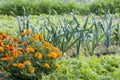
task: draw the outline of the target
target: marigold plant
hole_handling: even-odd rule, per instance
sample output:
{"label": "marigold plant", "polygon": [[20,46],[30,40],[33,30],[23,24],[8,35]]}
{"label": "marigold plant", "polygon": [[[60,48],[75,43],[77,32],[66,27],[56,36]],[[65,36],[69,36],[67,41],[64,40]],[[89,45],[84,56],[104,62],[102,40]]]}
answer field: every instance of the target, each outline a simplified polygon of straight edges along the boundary
{"label": "marigold plant", "polygon": [[42,78],[42,74],[46,74],[46,75],[51,73],[55,70],[60,68],[60,64],[59,66],[57,62],[56,64],[56,61],[62,54],[59,49],[48,42],[44,40],[44,38],[43,34],[32,34],[32,31],[28,30],[24,30],[21,34],[21,35],[23,39],[14,37],[12,37],[9,35],[8,35],[1,33],[0,36],[0,64],[2,69],[3,69],[10,74],[9,77],[16,80],[38,80]]}

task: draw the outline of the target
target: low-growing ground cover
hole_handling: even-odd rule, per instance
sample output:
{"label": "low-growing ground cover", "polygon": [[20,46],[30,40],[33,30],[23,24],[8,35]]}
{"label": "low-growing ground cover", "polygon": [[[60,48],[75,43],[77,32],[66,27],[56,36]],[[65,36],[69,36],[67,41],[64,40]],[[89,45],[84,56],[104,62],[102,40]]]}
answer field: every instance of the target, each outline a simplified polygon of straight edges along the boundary
{"label": "low-growing ground cover", "polygon": [[99,58],[96,56],[87,57],[83,56],[82,52],[81,55],[79,57],[75,58],[67,58],[69,59],[62,58],[62,60],[61,61],[57,61],[60,63],[61,67],[59,70],[47,76],[44,76],[44,79],[47,80],[119,80],[120,78],[119,76],[120,72],[120,55],[118,54],[112,55],[102,56]]}

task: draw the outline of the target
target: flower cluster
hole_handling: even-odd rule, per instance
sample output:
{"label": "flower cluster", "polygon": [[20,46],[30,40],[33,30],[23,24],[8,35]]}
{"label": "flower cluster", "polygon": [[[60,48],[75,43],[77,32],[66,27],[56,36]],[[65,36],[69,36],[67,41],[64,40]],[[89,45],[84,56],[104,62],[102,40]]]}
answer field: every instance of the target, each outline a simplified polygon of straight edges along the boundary
{"label": "flower cluster", "polygon": [[[40,79],[43,76],[40,74],[45,73],[43,74],[48,74],[55,70],[55,69],[59,69],[60,67],[61,66],[56,63],[56,59],[61,56],[62,56],[62,53],[59,49],[48,42],[45,41],[44,38],[43,34],[32,34],[32,31],[28,30],[25,30],[25,31],[21,33],[21,35],[24,39],[23,40],[13,37],[9,35],[4,34],[0,32],[0,61],[2,68],[6,70],[6,71],[10,73],[10,77],[11,76],[15,78],[16,77],[22,80],[23,79],[27,80],[28,79],[38,79],[38,75]],[[29,35],[29,37],[25,37],[28,35]]]}

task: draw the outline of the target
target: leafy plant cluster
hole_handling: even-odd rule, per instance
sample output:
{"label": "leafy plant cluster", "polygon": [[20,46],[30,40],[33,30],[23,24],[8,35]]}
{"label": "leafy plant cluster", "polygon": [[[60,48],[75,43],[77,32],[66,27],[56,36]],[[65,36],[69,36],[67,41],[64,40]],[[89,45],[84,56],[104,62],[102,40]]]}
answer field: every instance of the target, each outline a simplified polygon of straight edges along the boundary
{"label": "leafy plant cluster", "polygon": [[26,13],[27,15],[31,14],[34,15],[38,15],[42,13],[47,14],[52,13],[50,14],[55,14],[54,11],[55,11],[59,14],[66,13],[75,12],[76,14],[87,15],[91,13],[94,13],[98,15],[99,14],[103,14],[107,11],[108,11],[113,14],[118,13],[120,13],[120,8],[119,10],[120,4],[119,6],[120,2],[119,0],[101,0],[95,1],[91,3],[87,4],[78,2],[71,2],[73,1],[69,2],[70,1],[66,2],[65,2],[61,0],[57,1],[59,0],[36,0],[32,1],[32,0],[31,1],[27,0],[14,0],[10,1],[8,0],[4,1],[5,0],[1,1],[0,8],[0,14],[1,14],[5,15],[4,14],[16,16],[18,15],[22,15],[24,14],[23,11],[24,13],[24,8],[26,9]]}
{"label": "leafy plant cluster", "polygon": [[61,68],[57,71],[47,76],[44,76],[44,79],[49,80],[118,80],[120,79],[119,75],[120,71],[120,58],[119,54],[115,55],[110,55],[112,56],[106,55],[108,56],[103,56],[99,58],[95,56],[87,57],[87,58],[83,56],[83,54],[81,55],[77,58],[69,58],[69,60],[68,60],[64,58],[63,57],[62,61],[60,61]]}
{"label": "leafy plant cluster", "polygon": [[[50,15],[49,15],[44,19],[42,24],[38,27],[35,27],[30,21],[29,17],[25,18],[27,17],[23,18],[28,22],[25,24],[18,25],[20,26],[24,26],[26,25],[32,29],[33,33],[41,33],[45,35],[45,40],[50,42],[54,45],[58,47],[63,53],[67,51],[71,48],[75,48],[75,55],[80,53],[80,49],[81,51],[85,51],[83,52],[88,55],[99,54],[107,54],[111,53],[113,54],[119,52],[119,48],[116,47],[118,47],[120,43],[120,41],[118,40],[120,36],[119,28],[119,21],[114,23],[113,21],[114,17],[111,15],[105,14],[104,16],[100,16],[100,19],[98,20],[92,15],[87,16],[85,22],[80,23],[76,17],[72,12],[71,15],[72,19],[70,20],[67,19],[66,16],[63,16],[63,18],[58,18],[58,22],[56,24],[54,23],[53,22]],[[113,46],[117,48],[118,50],[111,52],[110,49]],[[18,22],[21,23],[23,22]],[[99,47],[99,51],[98,49]],[[103,50],[100,50],[101,49]]]}
{"label": "leafy plant cluster", "polygon": [[22,80],[37,80],[42,79],[42,75],[46,75],[50,74],[55,70],[60,68],[60,66],[56,61],[58,57],[62,56],[62,53],[59,49],[48,42],[45,41],[44,38],[43,34],[34,34],[29,30],[23,29],[25,30],[19,33],[21,34],[17,36],[19,37],[14,37],[10,35],[6,35],[6,34],[0,32],[0,69],[3,70],[4,70],[9,74],[8,77],[13,80],[21,79]]}

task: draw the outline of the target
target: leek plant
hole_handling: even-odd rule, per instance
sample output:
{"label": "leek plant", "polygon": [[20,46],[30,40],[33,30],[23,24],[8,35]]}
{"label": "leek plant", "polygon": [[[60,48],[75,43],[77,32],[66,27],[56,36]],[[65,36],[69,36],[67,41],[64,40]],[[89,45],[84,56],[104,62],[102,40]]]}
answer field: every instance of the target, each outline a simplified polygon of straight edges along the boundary
{"label": "leek plant", "polygon": [[[105,46],[106,52],[104,53],[109,53],[109,48],[113,42],[113,45],[115,40],[113,37],[113,33],[116,27],[117,26],[118,32],[117,31],[119,39],[118,41],[120,46],[120,25],[118,22],[116,26],[115,22],[114,24],[113,22],[113,16],[109,16],[109,19],[107,14],[99,19],[99,20],[97,19],[92,15],[87,16],[84,22],[84,23],[79,22],[79,19],[72,13],[71,15],[72,19],[70,20],[67,19],[67,16],[63,15],[64,16],[58,16],[56,13],[56,23],[53,23],[50,13],[49,15],[42,18],[41,19],[43,22],[37,27],[33,25],[29,18],[29,16],[24,16],[22,20],[22,22],[20,18],[21,17],[17,17],[19,29],[19,33],[23,32],[23,31],[28,29],[32,31],[34,34],[38,34],[40,33],[44,35],[45,42],[46,41],[47,41],[51,43],[55,46],[57,47],[64,53],[70,49],[70,48],[74,47],[76,50],[76,52],[74,52],[78,55],[81,51],[79,50],[81,50],[88,54],[92,55],[94,54],[97,47],[100,46]],[[20,37],[20,35],[17,36]],[[112,38],[112,43],[111,41]],[[23,38],[22,39],[23,41]]]}

